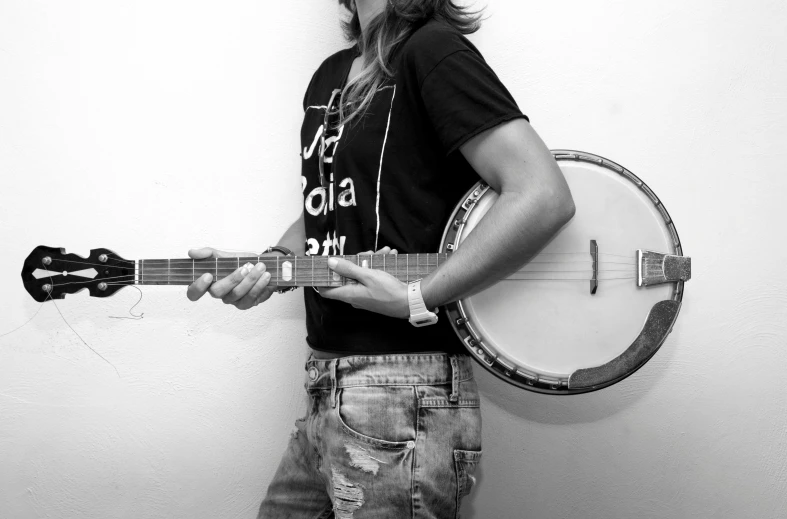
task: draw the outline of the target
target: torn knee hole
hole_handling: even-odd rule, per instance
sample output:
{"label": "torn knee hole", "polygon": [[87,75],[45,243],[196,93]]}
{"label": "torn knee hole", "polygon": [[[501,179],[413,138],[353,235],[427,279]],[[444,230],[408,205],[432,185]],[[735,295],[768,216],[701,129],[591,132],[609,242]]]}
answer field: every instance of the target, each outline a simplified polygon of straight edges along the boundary
{"label": "torn knee hole", "polygon": [[364,503],[364,494],[361,486],[348,480],[346,476],[335,469],[332,469],[332,475],[334,495],[334,511],[336,519],[352,519],[353,513],[361,507]]}

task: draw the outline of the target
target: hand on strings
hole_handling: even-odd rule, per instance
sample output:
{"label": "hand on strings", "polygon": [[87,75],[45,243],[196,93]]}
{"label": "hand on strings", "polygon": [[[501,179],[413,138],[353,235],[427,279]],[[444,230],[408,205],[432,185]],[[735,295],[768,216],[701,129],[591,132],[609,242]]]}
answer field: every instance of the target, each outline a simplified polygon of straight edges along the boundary
{"label": "hand on strings", "polygon": [[[244,266],[237,269],[230,275],[215,282],[211,273],[204,274],[187,288],[187,297],[192,301],[198,301],[206,292],[215,298],[220,299],[226,304],[230,304],[241,310],[247,310],[269,299],[275,289],[274,285],[269,287],[270,273],[266,272],[264,263],[260,262],[250,269]],[[191,259],[200,259],[242,256],[257,256],[257,253],[229,253],[208,247],[197,249],[192,249],[187,253]]]}
{"label": "hand on strings", "polygon": [[[340,287],[320,289],[320,293],[324,298],[339,300],[346,302],[355,308],[363,309],[393,317],[402,318],[409,318],[409,311],[407,285],[386,272],[362,267],[343,259],[337,258],[331,258],[328,263],[329,267],[339,275],[356,280],[359,284],[348,284]],[[386,246],[374,254],[395,254],[398,252]],[[372,254],[372,250],[361,254]]]}

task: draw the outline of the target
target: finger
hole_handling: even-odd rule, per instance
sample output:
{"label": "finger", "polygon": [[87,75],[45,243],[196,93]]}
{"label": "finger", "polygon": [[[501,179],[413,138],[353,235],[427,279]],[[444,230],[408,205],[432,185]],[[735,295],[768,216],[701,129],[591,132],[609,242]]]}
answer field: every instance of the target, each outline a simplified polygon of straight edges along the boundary
{"label": "finger", "polygon": [[[256,264],[253,268],[249,269],[248,273],[243,280],[228,293],[222,297],[222,301],[227,304],[232,304],[244,298],[248,297],[255,286],[262,278],[266,279],[265,284],[270,278],[270,274],[265,271],[265,264],[261,262]],[[259,292],[255,295],[248,300],[252,303]],[[261,285],[263,289],[265,285]]]}
{"label": "finger", "polygon": [[391,252],[391,248],[388,246],[386,246],[376,252],[375,254],[388,254]]}
{"label": "finger", "polygon": [[349,303],[354,298],[358,285],[347,285],[342,287],[324,288],[320,288],[320,295],[328,299],[344,301]]}
{"label": "finger", "polygon": [[332,269],[335,272],[342,276],[355,279],[362,283],[369,279],[369,275],[370,269],[366,269],[346,260],[338,258],[332,257],[328,261],[328,267]]}
{"label": "finger", "polygon": [[272,294],[276,292],[277,287],[271,285],[267,285],[263,290],[256,300],[254,304],[255,306],[263,302],[268,300],[272,295]]}
{"label": "finger", "polygon": [[210,273],[205,273],[187,288],[187,296],[189,300],[196,301],[204,295],[212,283],[213,277]]}
{"label": "finger", "polygon": [[188,256],[193,259],[206,259],[212,257],[215,249],[208,247],[204,247],[202,248],[196,248],[188,250]]}
{"label": "finger", "polygon": [[[246,297],[250,298],[254,303],[255,305],[268,299],[273,292],[275,291],[277,287],[269,285],[271,277],[270,272],[263,272],[263,273],[254,285],[250,290]],[[260,298],[264,297],[264,299]]]}
{"label": "finger", "polygon": [[228,276],[212,284],[208,290],[212,297],[217,298],[222,298],[238,285],[249,273],[249,269],[245,267],[241,267]]}
{"label": "finger", "polygon": [[256,306],[265,301],[269,299],[276,289],[276,286],[267,285],[258,296],[254,299],[248,298],[250,297],[245,297],[234,304],[238,309],[242,310],[246,310]]}

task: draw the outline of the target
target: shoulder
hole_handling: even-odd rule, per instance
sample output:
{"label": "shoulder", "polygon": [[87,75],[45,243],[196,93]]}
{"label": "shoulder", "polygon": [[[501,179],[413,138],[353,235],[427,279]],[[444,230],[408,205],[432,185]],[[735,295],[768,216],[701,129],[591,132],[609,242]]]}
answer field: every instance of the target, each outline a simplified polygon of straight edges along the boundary
{"label": "shoulder", "polygon": [[318,96],[320,91],[326,89],[330,90],[339,86],[342,82],[350,64],[357,54],[357,48],[354,46],[339,51],[326,58],[319,66],[313,74],[305,92],[303,103],[304,111],[310,102],[310,98],[316,90]]}
{"label": "shoulder", "polygon": [[357,46],[351,46],[353,47],[346,48],[336,52],[325,59],[318,68],[317,71],[331,71],[342,70],[350,62],[354,59],[357,54]]}
{"label": "shoulder", "polygon": [[425,76],[444,59],[457,52],[468,51],[480,56],[478,49],[457,29],[439,20],[431,20],[415,31],[403,45],[401,53],[403,67],[413,70],[420,76]]}
{"label": "shoulder", "polygon": [[346,72],[347,68],[357,54],[357,47],[353,46],[336,52],[325,59],[323,61],[316,70],[312,78],[312,83],[319,78],[333,79],[336,76],[340,76]]}

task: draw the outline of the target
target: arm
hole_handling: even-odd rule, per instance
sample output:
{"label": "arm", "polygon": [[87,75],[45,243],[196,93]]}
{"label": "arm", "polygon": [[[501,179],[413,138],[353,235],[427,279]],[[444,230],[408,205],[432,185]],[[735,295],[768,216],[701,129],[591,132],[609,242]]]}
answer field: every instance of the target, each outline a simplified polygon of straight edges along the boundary
{"label": "arm", "polygon": [[[249,270],[244,267],[238,269],[230,275],[213,283],[213,276],[206,273],[188,287],[187,297],[194,302],[200,298],[207,292],[215,298],[220,298],[224,303],[233,305],[242,310],[248,309],[267,300],[275,292],[276,287],[267,286],[271,275],[266,272],[264,263],[260,262],[253,268]],[[303,255],[305,248],[305,230],[302,212],[298,219],[292,223],[277,243],[291,250],[298,255]],[[193,249],[188,252],[190,258],[199,259],[213,257],[224,257],[237,255],[207,247],[200,249]],[[255,253],[247,253],[248,256],[255,256]]]}
{"label": "arm", "polygon": [[300,216],[293,222],[285,232],[277,243],[278,244],[291,250],[296,255],[300,256],[305,255],[305,246],[306,238],[303,212],[301,212]]}
{"label": "arm", "polygon": [[518,119],[489,130],[473,138],[461,147],[460,151],[479,175],[499,196],[494,204],[445,264],[422,281],[422,294],[427,307],[433,308],[480,291],[515,271],[535,255],[573,216],[575,208],[567,183],[549,150],[527,121]]}
{"label": "arm", "polygon": [[[479,175],[500,195],[494,204],[447,262],[422,281],[422,294],[429,309],[481,290],[517,269],[531,258],[574,214],[574,204],[566,181],[548,149],[527,121],[517,119],[498,126],[476,136],[459,149]],[[358,267],[347,261],[332,260],[338,274],[355,278],[361,283],[322,291],[325,297],[343,300],[354,306],[396,317],[408,318],[407,286],[386,273]]]}

